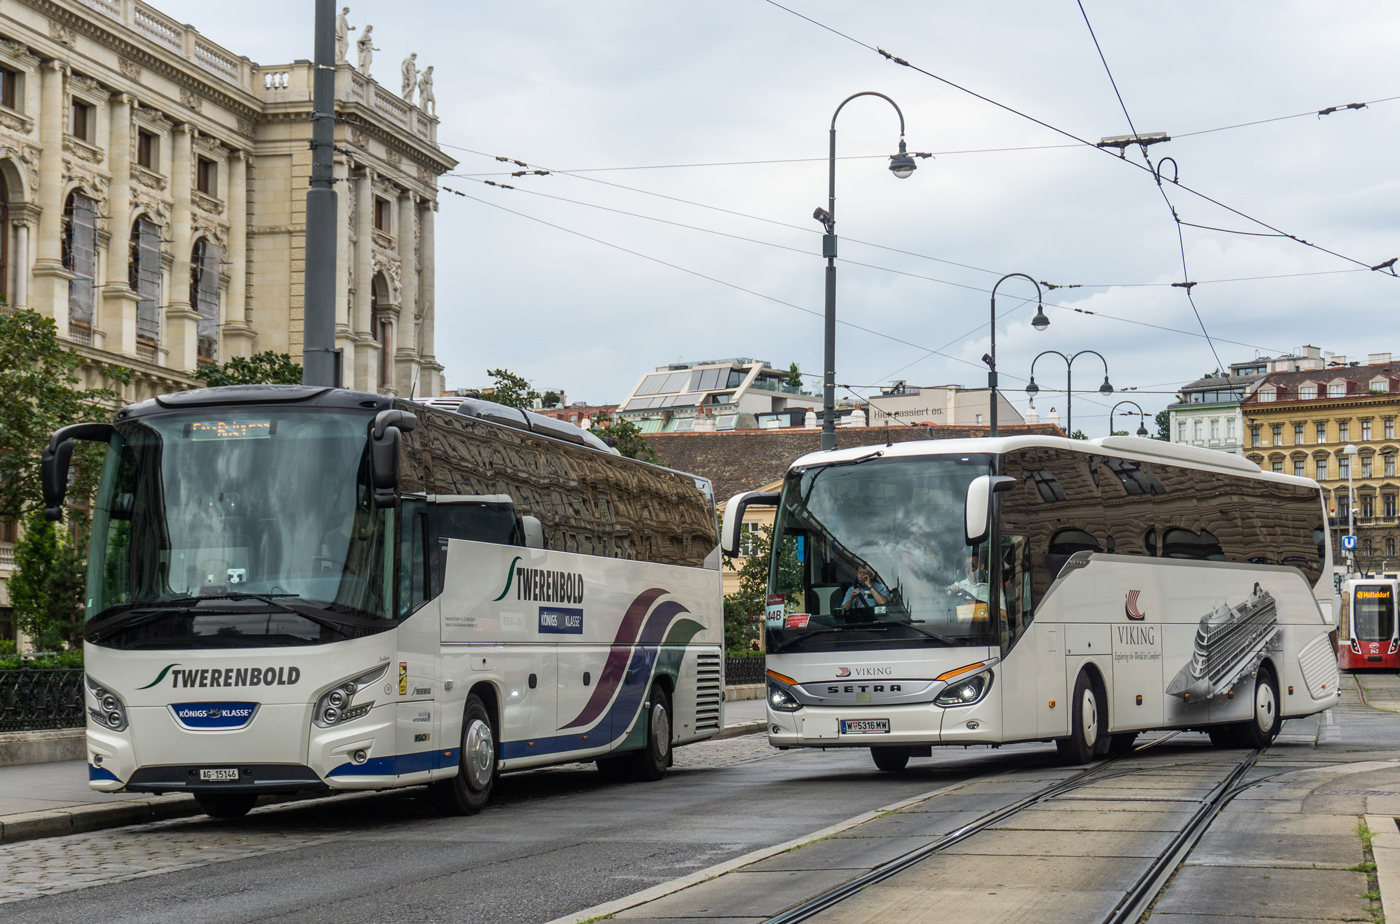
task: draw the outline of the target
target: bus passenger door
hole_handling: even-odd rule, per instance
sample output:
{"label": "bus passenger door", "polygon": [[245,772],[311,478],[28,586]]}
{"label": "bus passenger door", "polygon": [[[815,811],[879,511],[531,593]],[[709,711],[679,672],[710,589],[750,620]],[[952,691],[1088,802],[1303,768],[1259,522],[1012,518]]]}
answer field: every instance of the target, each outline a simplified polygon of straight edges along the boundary
{"label": "bus passenger door", "polygon": [[999,672],[1002,709],[1002,739],[1009,741],[1038,737],[1037,704],[1040,697],[1035,642],[1037,633],[1032,625],[1033,614],[1027,538],[1022,535],[1008,535],[1001,538],[999,620],[1002,661]]}
{"label": "bus passenger door", "polygon": [[[397,607],[401,622],[397,631],[398,651],[386,680],[397,704],[397,754],[405,755],[436,751],[441,745],[439,732],[442,720],[437,705],[441,698],[440,674],[441,631],[438,600],[428,600],[429,560],[427,553],[429,534],[426,504],[416,500],[406,500],[401,505],[399,534]],[[408,760],[400,772],[415,772],[431,768]]]}

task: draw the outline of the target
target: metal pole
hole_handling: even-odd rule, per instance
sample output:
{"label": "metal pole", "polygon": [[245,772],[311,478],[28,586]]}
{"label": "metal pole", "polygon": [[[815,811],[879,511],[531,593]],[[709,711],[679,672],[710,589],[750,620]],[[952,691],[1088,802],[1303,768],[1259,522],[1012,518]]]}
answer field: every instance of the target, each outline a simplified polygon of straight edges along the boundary
{"label": "metal pole", "polygon": [[989,419],[990,423],[990,437],[994,438],[998,437],[998,395],[997,391],[998,381],[996,365],[996,347],[995,332],[996,322],[995,299],[995,286],[991,298],[990,335],[990,352],[991,362],[989,367],[988,378],[990,405]]}
{"label": "metal pole", "polygon": [[835,420],[835,388],[834,377],[836,326],[836,269],[834,263],[837,251],[837,237],[835,233],[835,190],[836,144],[835,116],[833,117],[829,147],[829,182],[828,229],[822,240],[823,254],[827,259],[825,278],[824,357],[823,405],[824,409],[821,449],[827,451],[836,449]]}
{"label": "metal pole", "polygon": [[339,365],[335,342],[335,295],[337,196],[333,184],[335,68],[335,0],[315,0],[315,51],[313,76],[311,187],[307,194],[304,284],[304,307],[303,382],[308,385],[339,387]]}
{"label": "metal pole", "polygon": [[1067,362],[1067,382],[1066,405],[1066,420],[1067,422],[1066,433],[1069,438],[1073,438],[1072,415],[1072,360]]}

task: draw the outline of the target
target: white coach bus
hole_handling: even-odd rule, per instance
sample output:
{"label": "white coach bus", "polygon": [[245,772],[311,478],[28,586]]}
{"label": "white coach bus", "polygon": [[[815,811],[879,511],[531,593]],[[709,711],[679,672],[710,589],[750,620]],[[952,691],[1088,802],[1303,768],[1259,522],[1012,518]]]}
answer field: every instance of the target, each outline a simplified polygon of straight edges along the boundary
{"label": "white coach bus", "polygon": [[767,615],[769,741],[777,747],[869,747],[879,769],[896,771],[934,746],[1055,740],[1064,758],[1077,763],[1129,749],[1139,731],[1163,728],[1205,729],[1218,746],[1262,746],[1274,740],[1283,719],[1320,712],[1338,702],[1326,512],[1315,481],[1266,472],[1233,455],[1122,436],[1089,441],[1019,436],[1011,438],[914,442],[809,454],[792,464],[781,493],[738,495],[727,504],[723,546],[733,549],[746,505],[777,504]]}
{"label": "white coach bus", "polygon": [[56,432],[44,457],[46,508],[58,517],[75,439],[108,443],[93,516],[84,646],[90,786],[104,792],[191,792],[210,815],[241,815],[265,792],[380,789],[430,783],[443,810],[467,815],[484,806],[499,772],[570,761],[593,761],[612,778],[658,779],[670,764],[671,748],[713,735],[722,728],[722,612],[715,509],[708,481],[621,457],[580,428],[487,402],[458,399],[449,410],[345,390],[295,386],[231,386],[168,395],[120,410],[112,423],[82,424]]}

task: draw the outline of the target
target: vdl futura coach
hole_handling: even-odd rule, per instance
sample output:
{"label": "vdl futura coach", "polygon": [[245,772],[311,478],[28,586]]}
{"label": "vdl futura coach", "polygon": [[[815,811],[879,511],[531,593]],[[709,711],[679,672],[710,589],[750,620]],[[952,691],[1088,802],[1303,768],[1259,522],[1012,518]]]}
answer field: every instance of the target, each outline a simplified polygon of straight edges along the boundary
{"label": "vdl futura coach", "polygon": [[1362,669],[1400,669],[1400,623],[1397,619],[1397,600],[1400,596],[1400,581],[1393,579],[1354,578],[1343,582],[1340,597],[1341,610],[1337,646],[1340,669],[1351,671]]}
{"label": "vdl futura coach", "polygon": [[453,399],[445,409],[364,393],[304,386],[232,386],[162,396],[118,411],[112,423],[75,424],[54,434],[43,462],[48,515],[60,516],[74,439],[108,444],[93,516],[84,644],[90,785],[99,791],[191,792],[210,815],[242,815],[263,792],[379,789],[429,783],[443,810],[467,815],[483,807],[499,772],[583,759],[613,778],[657,780],[669,765],[672,747],[715,735],[722,727],[722,616],[717,525],[709,481],[626,458],[577,427],[487,402]]}
{"label": "vdl futura coach", "polygon": [[739,494],[726,505],[723,546],[733,551],[745,506],[777,505],[766,614],[769,741],[777,747],[869,747],[880,770],[898,770],[933,746],[1055,740],[1064,758],[1077,763],[1130,748],[1138,733],[1152,728],[1204,729],[1217,746],[1263,746],[1273,740],[1284,718],[1320,712],[1338,702],[1338,671],[1332,645],[1330,561],[1325,508],[1316,482],[1267,472],[1236,456],[1145,439],[1113,437],[1091,441],[1021,437],[917,442],[809,454],[792,463],[781,493]]}

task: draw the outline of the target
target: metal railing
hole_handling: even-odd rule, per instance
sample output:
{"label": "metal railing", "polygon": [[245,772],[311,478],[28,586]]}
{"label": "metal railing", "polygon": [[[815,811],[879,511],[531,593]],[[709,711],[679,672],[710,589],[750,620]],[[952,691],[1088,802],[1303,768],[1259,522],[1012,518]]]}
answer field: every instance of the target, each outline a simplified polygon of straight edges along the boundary
{"label": "metal railing", "polygon": [[83,669],[20,668],[0,671],[0,732],[23,731],[80,727],[84,725]]}
{"label": "metal railing", "polygon": [[765,666],[766,656],[761,653],[751,655],[726,655],[725,670],[725,685],[761,684],[766,682]]}

